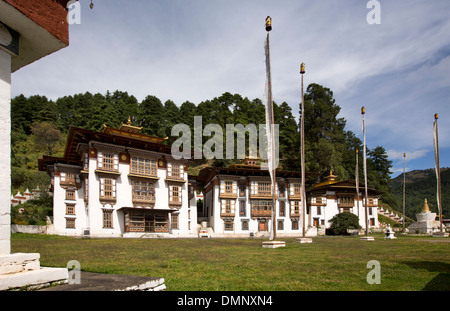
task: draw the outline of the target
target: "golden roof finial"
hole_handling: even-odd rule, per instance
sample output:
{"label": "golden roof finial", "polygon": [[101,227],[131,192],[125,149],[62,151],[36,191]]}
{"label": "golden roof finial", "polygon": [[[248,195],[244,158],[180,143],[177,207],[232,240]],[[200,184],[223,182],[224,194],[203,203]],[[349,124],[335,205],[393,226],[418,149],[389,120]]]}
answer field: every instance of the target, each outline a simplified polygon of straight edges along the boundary
{"label": "golden roof finial", "polygon": [[423,207],[422,212],[430,212],[429,206],[428,205],[426,197],[425,200]]}
{"label": "golden roof finial", "polygon": [[331,169],[330,171],[330,175],[325,178],[329,181],[335,181],[336,177],[337,177],[339,176],[333,175],[333,171]]}

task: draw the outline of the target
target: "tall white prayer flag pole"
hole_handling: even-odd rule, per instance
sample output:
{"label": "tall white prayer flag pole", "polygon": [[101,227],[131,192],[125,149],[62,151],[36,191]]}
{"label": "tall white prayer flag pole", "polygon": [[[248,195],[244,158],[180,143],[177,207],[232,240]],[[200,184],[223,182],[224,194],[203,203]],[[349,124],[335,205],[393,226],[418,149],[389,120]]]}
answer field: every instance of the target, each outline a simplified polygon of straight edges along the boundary
{"label": "tall white prayer flag pole", "polygon": [[405,231],[405,221],[406,199],[406,178],[406,154],[405,152],[403,156],[404,158],[403,177],[403,216],[402,229],[404,233]]}
{"label": "tall white prayer flag pole", "polygon": [[368,196],[367,175],[367,158],[366,153],[367,155],[366,141],[365,120],[365,107],[363,106],[361,110],[361,113],[363,117],[362,123],[364,140],[363,150],[364,152],[363,156],[364,156],[363,162],[364,164],[364,168],[365,188],[365,228],[365,239],[368,239],[369,231],[368,210]]}
{"label": "tall white prayer flag pole", "polygon": [[266,112],[266,127],[268,150],[268,163],[272,186],[272,204],[271,213],[272,229],[270,232],[270,240],[272,241],[276,239],[276,201],[275,197],[276,195],[275,190],[276,176],[275,153],[274,126],[273,100],[271,75],[270,52],[270,38],[269,34],[272,29],[272,21],[270,16],[267,16],[265,26],[267,33],[267,37],[265,43],[266,69],[266,92],[265,96]]}
{"label": "tall white prayer flag pole", "polygon": [[433,124],[433,136],[434,140],[435,162],[436,169],[437,187],[437,204],[439,213],[440,225],[440,231],[443,232],[442,211],[441,190],[441,178],[439,154],[438,135],[438,127],[437,125],[438,115],[436,112],[435,116],[435,120]]}
{"label": "tall white prayer flag pole", "polygon": [[359,220],[359,152],[357,148],[356,150],[356,166],[355,173],[356,185],[357,203],[357,214]]}
{"label": "tall white prayer flag pole", "polygon": [[305,182],[305,153],[304,122],[304,117],[305,113],[304,106],[304,85],[303,76],[305,72],[305,65],[303,62],[300,66],[301,82],[301,172],[302,176],[301,185],[301,192],[302,210],[302,214],[303,238],[307,237],[306,236],[306,203]]}

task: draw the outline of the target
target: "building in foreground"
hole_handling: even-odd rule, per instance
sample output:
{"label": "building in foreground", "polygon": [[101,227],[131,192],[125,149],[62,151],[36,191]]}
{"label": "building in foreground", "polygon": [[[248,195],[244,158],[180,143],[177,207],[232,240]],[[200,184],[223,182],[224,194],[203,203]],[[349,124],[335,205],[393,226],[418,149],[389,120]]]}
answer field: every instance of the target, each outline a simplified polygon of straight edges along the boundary
{"label": "building in foreground", "polygon": [[2,181],[0,188],[0,290],[6,290],[12,288],[20,288],[26,286],[38,286],[43,283],[58,282],[67,282],[69,271],[65,268],[50,268],[40,267],[39,253],[11,253],[11,155],[11,73],[69,45],[69,26],[67,20],[67,8],[68,0],[42,0],[38,1],[26,0],[0,0],[0,158],[0,174]]}
{"label": "building in foreground", "polygon": [[44,157],[39,160],[39,169],[47,172],[51,175],[54,201],[53,228],[49,233],[73,236],[112,237],[140,237],[144,235],[173,236],[189,236],[197,233],[197,216],[195,183],[190,183],[187,172],[187,160],[175,160],[171,155],[171,147],[163,144],[164,139],[140,133],[141,128],[131,125],[130,121],[117,129],[106,127],[100,132],[71,127],[68,137],[64,158]]}

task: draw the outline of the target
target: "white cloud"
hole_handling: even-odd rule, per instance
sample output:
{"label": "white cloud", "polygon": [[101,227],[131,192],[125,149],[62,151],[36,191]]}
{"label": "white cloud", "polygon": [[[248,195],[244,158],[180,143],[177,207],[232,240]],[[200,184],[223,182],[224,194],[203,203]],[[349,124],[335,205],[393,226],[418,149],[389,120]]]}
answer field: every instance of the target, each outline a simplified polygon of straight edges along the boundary
{"label": "white cloud", "polygon": [[386,152],[390,159],[395,160],[403,160],[404,156],[404,153],[406,153],[406,160],[416,160],[424,157],[428,154],[429,150],[424,150],[426,149],[421,150],[417,150],[412,152],[402,152],[394,150],[391,149]]}
{"label": "white cloud", "polygon": [[310,2],[294,0],[266,1],[149,1],[97,0],[93,11],[82,3],[82,24],[70,27],[70,46],[14,73],[12,88],[13,97],[22,93],[27,96],[39,94],[55,99],[62,96],[89,91],[93,93],[119,90],[126,91],[141,100],[147,95],[155,95],[163,101],[171,99],[178,105],[187,100],[195,103],[218,96],[227,91],[252,98],[263,98],[265,78],[263,42],[265,38],[264,21],[267,15],[272,15],[271,49],[274,99],[277,103],[288,102],[297,117],[300,98],[299,63],[306,62],[305,87],[310,83],[317,83],[332,89],[343,116],[347,121],[347,128],[362,138],[360,108],[364,105],[367,109],[366,122],[369,148],[379,145],[386,147],[397,160],[403,157],[402,149],[407,151],[407,160],[422,159],[432,148],[431,123],[435,112],[440,113],[440,145],[450,147],[450,137],[444,134],[450,132],[450,106],[448,100],[450,93],[450,20],[448,16],[450,5],[448,0],[421,1],[415,0],[381,1],[381,25],[367,25],[367,1],[355,0],[326,0]]}

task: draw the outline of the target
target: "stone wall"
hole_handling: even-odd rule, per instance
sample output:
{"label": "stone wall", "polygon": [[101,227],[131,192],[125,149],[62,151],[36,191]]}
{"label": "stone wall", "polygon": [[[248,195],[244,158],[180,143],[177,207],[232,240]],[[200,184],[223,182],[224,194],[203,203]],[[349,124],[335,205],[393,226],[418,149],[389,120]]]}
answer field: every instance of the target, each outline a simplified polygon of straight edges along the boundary
{"label": "stone wall", "polygon": [[22,225],[12,224],[11,227],[11,233],[22,233],[41,234],[46,234],[47,232],[47,226],[27,225]]}

